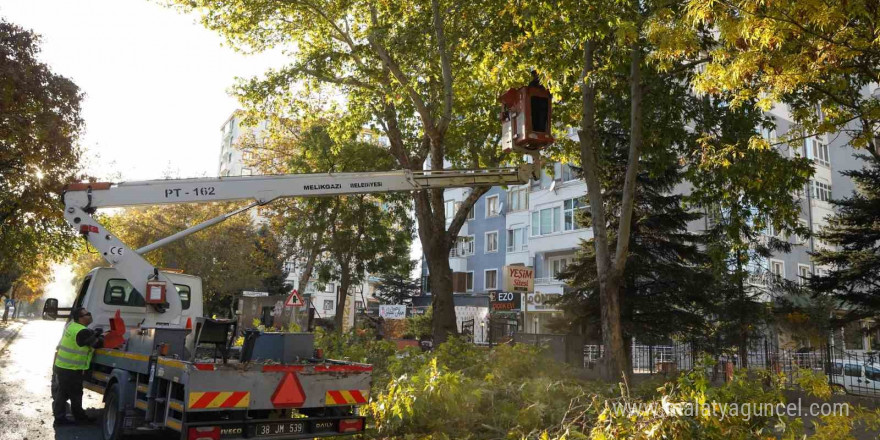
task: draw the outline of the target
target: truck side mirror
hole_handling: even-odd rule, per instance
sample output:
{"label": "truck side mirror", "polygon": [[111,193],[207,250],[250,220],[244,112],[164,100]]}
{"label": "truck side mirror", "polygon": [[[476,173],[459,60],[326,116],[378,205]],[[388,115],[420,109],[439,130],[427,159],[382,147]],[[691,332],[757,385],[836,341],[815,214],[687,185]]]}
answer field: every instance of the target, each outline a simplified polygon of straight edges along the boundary
{"label": "truck side mirror", "polygon": [[[72,308],[58,308],[58,300],[54,298],[49,298],[45,301],[42,313],[42,319],[47,320],[55,320],[60,317],[61,318],[69,318]],[[67,312],[66,314],[62,312]]]}
{"label": "truck side mirror", "polygon": [[53,320],[57,319],[58,315],[58,300],[54,298],[50,298],[45,301],[42,313],[42,319],[47,320]]}

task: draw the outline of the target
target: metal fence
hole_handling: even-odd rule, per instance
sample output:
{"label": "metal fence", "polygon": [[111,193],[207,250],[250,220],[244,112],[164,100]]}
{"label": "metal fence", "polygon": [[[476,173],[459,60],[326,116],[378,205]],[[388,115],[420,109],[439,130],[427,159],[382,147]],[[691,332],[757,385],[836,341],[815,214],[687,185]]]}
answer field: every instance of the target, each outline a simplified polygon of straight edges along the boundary
{"label": "metal fence", "polygon": [[826,373],[832,386],[836,391],[857,395],[880,398],[880,357],[877,352],[848,353],[829,350],[828,353],[830,361],[827,365]]}
{"label": "metal fence", "polygon": [[[805,370],[825,374],[834,391],[838,393],[880,398],[880,352],[844,352],[827,348],[822,348],[811,351],[779,349],[768,343],[752,344],[745,360],[738,354],[709,355],[714,361],[707,371],[713,379],[728,379],[734,368],[761,369],[784,375],[788,384],[795,386]],[[698,366],[701,358],[707,355],[688,344],[670,345],[642,345],[632,344],[630,350],[633,374],[642,375],[667,374],[690,370]],[[585,345],[583,348],[584,368],[594,368],[604,353],[604,348],[600,345]]]}

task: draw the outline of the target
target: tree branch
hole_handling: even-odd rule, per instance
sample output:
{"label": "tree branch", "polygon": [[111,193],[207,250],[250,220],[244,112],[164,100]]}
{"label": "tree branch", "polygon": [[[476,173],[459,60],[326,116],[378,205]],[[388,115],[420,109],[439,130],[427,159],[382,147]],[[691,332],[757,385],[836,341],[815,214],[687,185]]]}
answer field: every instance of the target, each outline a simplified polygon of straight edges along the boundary
{"label": "tree branch", "polygon": [[299,67],[294,69],[295,71],[312,77],[320,81],[340,85],[352,86],[374,91],[377,90],[374,86],[359,80],[352,77],[338,77],[328,76],[317,71],[303,67]]}
{"label": "tree branch", "polygon": [[440,138],[432,116],[430,110],[421,96],[411,85],[407,77],[403,72],[400,67],[392,58],[385,48],[377,40],[374,34],[368,35],[368,40],[373,49],[398,82],[404,89],[412,101],[423,122],[425,132],[433,138]]}
{"label": "tree branch", "polygon": [[482,186],[478,187],[474,187],[468,197],[462,202],[461,207],[455,214],[447,230],[450,237],[450,241],[454,243],[458,237],[458,233],[466,220],[469,212],[474,206],[477,200],[492,188],[489,186]]}
{"label": "tree branch", "polygon": [[607,274],[610,263],[607,228],[601,182],[599,178],[597,147],[596,114],[596,90],[594,82],[591,76],[596,70],[594,64],[595,41],[591,40],[585,43],[584,50],[584,65],[582,76],[584,82],[581,86],[582,110],[581,126],[579,132],[580,151],[588,197],[590,201],[590,207],[598,274],[600,283],[604,285],[604,279]]}
{"label": "tree branch", "polygon": [[642,53],[636,41],[631,50],[631,126],[630,143],[626,173],[623,189],[620,219],[618,230],[614,266],[616,272],[622,273],[627,259],[635,194],[636,179],[638,171],[640,151],[643,138],[643,126],[642,103],[643,93],[641,79],[641,61]]}
{"label": "tree branch", "polygon": [[441,13],[439,5],[439,0],[432,0],[432,5],[433,23],[435,35],[437,42],[437,48],[440,54],[441,65],[443,84],[443,113],[440,121],[438,125],[438,130],[441,136],[445,134],[452,119],[453,95],[453,76],[451,66],[451,62],[445,36],[444,27],[444,17]]}

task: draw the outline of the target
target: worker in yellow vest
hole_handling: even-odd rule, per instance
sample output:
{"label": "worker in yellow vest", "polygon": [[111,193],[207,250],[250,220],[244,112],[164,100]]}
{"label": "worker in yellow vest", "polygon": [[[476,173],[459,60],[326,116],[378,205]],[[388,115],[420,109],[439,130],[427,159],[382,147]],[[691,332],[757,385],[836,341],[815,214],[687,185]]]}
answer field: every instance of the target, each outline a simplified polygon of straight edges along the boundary
{"label": "worker in yellow vest", "polygon": [[66,417],[66,402],[70,400],[70,407],[76,423],[93,423],[94,419],[87,416],[82,407],[83,383],[83,376],[89,368],[94,349],[102,347],[103,343],[103,337],[101,329],[91,330],[87,326],[92,323],[92,315],[84,307],[73,308],[70,315],[71,321],[66,325],[57,348],[53,372],[57,383],[53,387],[53,405],[54,425],[72,424]]}

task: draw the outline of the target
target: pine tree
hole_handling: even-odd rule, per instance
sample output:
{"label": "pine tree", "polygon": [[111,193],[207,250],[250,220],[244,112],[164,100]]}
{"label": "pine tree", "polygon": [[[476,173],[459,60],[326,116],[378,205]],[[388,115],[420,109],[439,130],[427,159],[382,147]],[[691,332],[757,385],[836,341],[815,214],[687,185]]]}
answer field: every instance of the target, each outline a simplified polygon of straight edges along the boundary
{"label": "pine tree", "polygon": [[[767,331],[773,320],[773,309],[769,306],[785,281],[771,276],[767,267],[768,258],[777,253],[790,253],[791,244],[775,237],[763,236],[764,228],[757,227],[748,218],[755,216],[754,210],[742,207],[717,210],[710,214],[713,223],[706,233],[707,247],[712,263],[714,283],[712,287],[715,304],[714,325],[712,335],[701,348],[709,352],[717,352],[735,348],[741,360],[740,366],[747,367],[749,347],[760,337],[767,335]],[[756,278],[763,281],[759,283],[753,282]]]}
{"label": "pine tree", "polygon": [[[706,319],[713,310],[709,289],[712,284],[712,276],[708,268],[709,259],[701,244],[702,238],[688,231],[688,223],[698,220],[703,214],[687,211],[682,204],[683,195],[672,193],[672,188],[683,179],[679,166],[671,165],[660,173],[640,172],[633,217],[632,242],[630,247],[621,305],[622,323],[626,339],[635,335],[640,341],[656,343],[674,338],[692,339],[694,335],[705,334],[708,327]],[[598,334],[600,313],[598,282],[593,243],[591,239],[583,242],[575,262],[561,275],[572,288],[562,296],[559,304],[565,311],[568,324],[591,334]],[[607,217],[617,222],[614,212],[619,209],[620,194],[609,194],[609,201],[606,205]],[[590,221],[589,210],[583,214],[585,221]]]}
{"label": "pine tree", "polygon": [[815,264],[829,267],[827,274],[817,274],[810,279],[810,287],[819,294],[827,294],[839,301],[839,305],[846,313],[841,320],[848,322],[880,314],[880,219],[880,155],[873,152],[871,156],[862,156],[869,164],[863,169],[842,172],[856,183],[856,189],[850,197],[832,202],[835,207],[835,214],[829,218],[827,227],[818,234],[822,240],[836,247],[836,249],[820,249],[814,255]]}
{"label": "pine tree", "polygon": [[410,301],[413,296],[419,294],[421,285],[419,281],[412,279],[398,271],[392,271],[385,274],[380,274],[381,281],[378,286],[374,296],[380,300],[383,304],[403,304]]}

